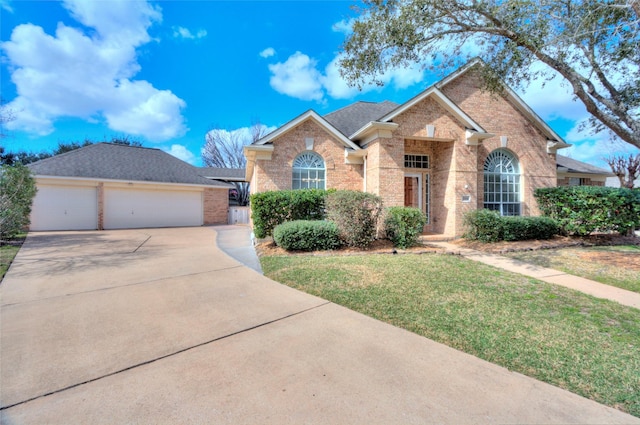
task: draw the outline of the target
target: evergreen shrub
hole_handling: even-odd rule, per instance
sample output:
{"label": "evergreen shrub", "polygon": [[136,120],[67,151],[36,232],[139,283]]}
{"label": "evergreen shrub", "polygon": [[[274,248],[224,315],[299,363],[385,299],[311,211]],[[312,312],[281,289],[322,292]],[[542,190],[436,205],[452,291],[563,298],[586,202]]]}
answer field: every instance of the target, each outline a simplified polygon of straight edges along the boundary
{"label": "evergreen shrub", "polygon": [[317,221],[303,220],[297,220],[283,223],[275,227],[273,231],[274,242],[279,246],[287,250],[300,250],[304,251],[327,250],[335,249],[340,247],[341,243],[337,226],[333,222],[316,220]]}

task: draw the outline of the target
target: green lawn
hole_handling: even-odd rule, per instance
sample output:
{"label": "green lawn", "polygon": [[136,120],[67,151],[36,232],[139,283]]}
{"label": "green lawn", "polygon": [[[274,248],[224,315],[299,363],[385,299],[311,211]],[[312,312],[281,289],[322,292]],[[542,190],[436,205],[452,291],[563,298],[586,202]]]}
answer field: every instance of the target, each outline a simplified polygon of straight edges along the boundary
{"label": "green lawn", "polygon": [[14,258],[18,252],[26,236],[25,234],[22,234],[7,243],[1,242],[0,245],[0,281],[2,280],[10,265]]}
{"label": "green lawn", "polygon": [[640,417],[640,310],[627,307],[523,276],[496,269],[458,256],[429,254],[423,255],[291,256],[261,257],[264,274],[275,280],[424,336],[518,372],[525,374]]}
{"label": "green lawn", "polygon": [[[603,246],[555,249],[508,253],[503,255],[529,263],[559,270],[599,282],[635,292],[640,293],[640,245],[626,245],[624,246]],[[632,267],[633,262],[636,266]]]}

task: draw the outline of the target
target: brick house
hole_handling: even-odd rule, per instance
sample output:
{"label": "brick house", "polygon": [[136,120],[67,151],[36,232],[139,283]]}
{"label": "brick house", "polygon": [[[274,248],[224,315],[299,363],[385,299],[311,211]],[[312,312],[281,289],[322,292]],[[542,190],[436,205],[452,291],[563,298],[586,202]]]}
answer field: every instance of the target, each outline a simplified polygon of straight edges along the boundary
{"label": "brick house", "polygon": [[539,211],[533,195],[535,188],[557,186],[556,151],[569,146],[508,87],[500,97],[480,90],[481,82],[475,68],[483,64],[473,61],[401,105],[387,101],[378,103],[358,102],[324,116],[310,110],[295,118],[273,132],[245,148],[247,162],[246,179],[250,184],[252,193],[273,190],[308,188],[331,188],[367,191],[381,196],[385,206],[416,206],[429,217],[424,231],[449,236],[460,236],[463,232],[463,218],[465,213],[474,209],[487,208],[500,211],[504,215],[538,215]]}
{"label": "brick house", "polygon": [[608,177],[612,177],[616,178],[614,173],[589,164],[557,154],[556,158],[557,160],[557,186],[605,186]]}

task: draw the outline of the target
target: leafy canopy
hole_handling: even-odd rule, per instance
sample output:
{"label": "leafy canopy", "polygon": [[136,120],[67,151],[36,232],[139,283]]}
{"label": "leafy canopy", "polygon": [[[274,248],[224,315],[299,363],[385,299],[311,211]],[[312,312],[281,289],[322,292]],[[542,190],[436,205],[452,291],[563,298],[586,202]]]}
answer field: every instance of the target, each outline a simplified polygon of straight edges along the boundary
{"label": "leafy canopy", "polygon": [[640,0],[364,0],[364,7],[357,9],[361,16],[353,25],[353,32],[345,41],[343,58],[340,63],[342,74],[350,84],[360,86],[372,82],[382,84],[380,76],[390,68],[405,67],[417,63],[432,69],[450,70],[478,55],[484,62],[483,77],[487,88],[495,92],[501,92],[501,80],[513,87],[520,87],[538,77],[551,78],[558,73],[571,86],[575,95],[592,115],[587,125],[595,132],[605,129],[626,142],[640,148]]}

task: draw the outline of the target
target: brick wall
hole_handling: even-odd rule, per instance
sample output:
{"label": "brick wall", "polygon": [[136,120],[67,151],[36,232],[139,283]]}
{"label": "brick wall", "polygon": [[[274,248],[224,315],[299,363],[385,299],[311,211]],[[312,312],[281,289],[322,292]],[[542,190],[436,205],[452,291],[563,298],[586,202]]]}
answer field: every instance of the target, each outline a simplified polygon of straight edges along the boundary
{"label": "brick wall", "polygon": [[[485,140],[477,148],[477,160],[476,164],[477,178],[476,184],[478,209],[483,207],[483,169],[486,158],[492,151],[501,147],[500,136],[507,136],[507,149],[517,156],[520,164],[522,191],[522,215],[540,215],[533,193],[537,187],[552,187],[556,185],[556,167],[555,156],[546,152],[547,138],[504,97],[490,94],[479,89],[481,81],[474,72],[470,71],[446,85],[442,91],[455,103],[488,132],[497,136]],[[466,170],[470,168],[470,156],[463,156],[464,148],[457,141],[458,165]],[[461,214],[457,214],[456,220],[461,223]]]}
{"label": "brick wall", "polygon": [[[434,232],[452,235],[456,234],[456,224],[455,215],[459,205],[456,201],[456,175],[459,167],[456,158],[458,151],[453,147],[460,143],[464,144],[465,130],[456,118],[431,98],[426,98],[409,109],[393,119],[399,126],[394,133],[394,140],[402,140],[403,152],[399,154],[402,159],[401,168],[402,176],[406,172],[418,172],[418,170],[404,169],[404,154],[419,153],[430,155],[430,167],[428,171],[430,182],[430,223],[425,230]],[[434,126],[435,131],[434,136],[439,141],[429,140],[411,139],[415,137],[424,138],[428,136],[426,127],[427,123]],[[423,200],[425,195],[426,187],[423,187]]]}
{"label": "brick wall", "polygon": [[224,188],[220,189],[206,188],[203,194],[203,220],[205,225],[220,224],[227,224],[228,218],[228,189]]}
{"label": "brick wall", "polygon": [[97,210],[98,214],[97,221],[97,230],[104,230],[104,183],[100,181],[97,185]]}
{"label": "brick wall", "polygon": [[306,151],[305,139],[314,138],[313,151],[319,154],[324,159],[326,168],[326,187],[335,189],[362,190],[363,186],[363,165],[353,164],[345,164],[345,146],[338,140],[314,121],[312,119],[308,119],[274,141],[274,150],[271,160],[257,160],[255,168],[256,184],[254,188],[255,192],[292,189],[292,167],[294,159],[301,153]]}
{"label": "brick wall", "polygon": [[[605,186],[606,181],[596,180],[586,177],[581,177],[581,185],[586,186]],[[557,186],[569,186],[569,180],[571,176],[567,176],[561,177],[559,175],[557,182]]]}
{"label": "brick wall", "polygon": [[[546,137],[505,98],[481,91],[479,77],[471,70],[446,85],[441,91],[488,132],[497,135],[476,146],[466,146],[465,126],[437,102],[428,97],[392,119],[398,126],[390,139],[380,138],[367,144],[366,177],[366,191],[382,196],[385,206],[404,205],[404,173],[419,173],[430,175],[430,223],[427,229],[433,232],[459,236],[464,232],[463,219],[466,212],[483,207],[483,184],[484,162],[492,151],[502,147],[499,136],[507,136],[507,148],[518,158],[521,170],[522,202],[522,215],[539,215],[533,194],[535,188],[556,186],[556,167],[555,156],[546,153]],[[309,119],[275,140],[272,160],[257,160],[255,167],[252,192],[260,192],[270,190],[290,189],[292,184],[292,163],[297,155],[306,150],[305,138],[314,138],[313,150],[324,158],[327,170],[327,188],[362,190],[365,173],[363,165],[344,164],[344,145],[314,121]],[[404,169],[405,153],[426,154],[430,156],[430,170]],[[435,125],[435,138],[428,139],[426,124]],[[463,198],[469,198],[471,202],[463,202]],[[423,183],[423,200],[426,188]]]}

